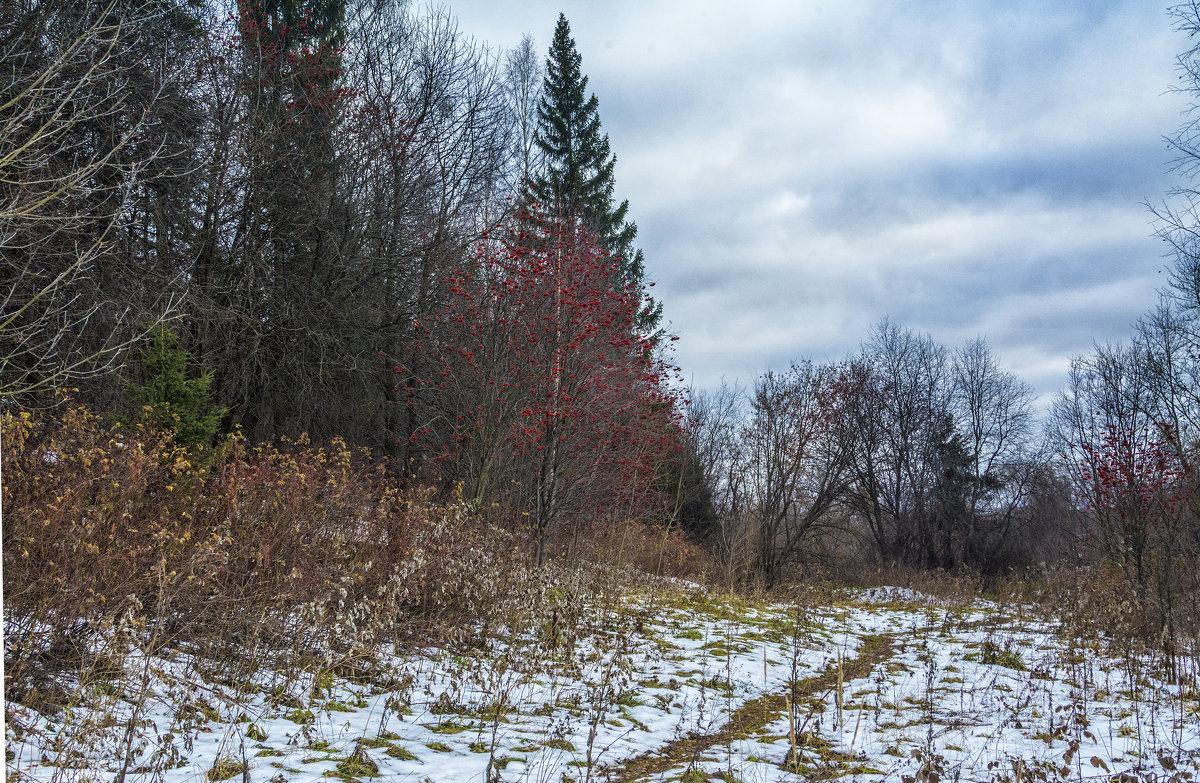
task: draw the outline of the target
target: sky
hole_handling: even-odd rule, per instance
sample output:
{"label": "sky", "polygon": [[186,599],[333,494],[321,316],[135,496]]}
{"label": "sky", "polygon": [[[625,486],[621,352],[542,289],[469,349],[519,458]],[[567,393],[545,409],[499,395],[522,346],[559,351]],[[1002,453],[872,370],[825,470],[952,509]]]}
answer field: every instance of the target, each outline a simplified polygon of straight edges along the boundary
{"label": "sky", "polygon": [[1128,337],[1132,322],[1153,307],[1171,267],[1148,204],[1161,204],[1170,188],[1180,185],[1165,138],[1180,126],[1189,98],[1170,88],[1179,84],[1176,57],[1188,43],[1158,2],[858,0],[729,3],[707,0],[632,2],[458,0],[449,4],[463,31],[497,48],[514,47],[527,32],[544,55],[560,11],[566,14],[616,159],[616,196],[628,201],[655,294],[662,302],[685,380],[700,388],[742,381],[802,358],[833,362],[856,350],[884,316],[953,347],[978,336],[1045,401],[1065,384],[1070,357]]}

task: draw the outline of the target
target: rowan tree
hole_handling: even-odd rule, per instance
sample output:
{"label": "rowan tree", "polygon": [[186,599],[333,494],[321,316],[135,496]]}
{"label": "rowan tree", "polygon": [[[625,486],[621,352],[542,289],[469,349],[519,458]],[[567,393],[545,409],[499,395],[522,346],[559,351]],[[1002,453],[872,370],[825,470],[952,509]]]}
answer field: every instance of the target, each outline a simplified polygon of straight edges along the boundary
{"label": "rowan tree", "polygon": [[636,510],[654,490],[653,479],[668,451],[678,445],[675,395],[668,384],[670,367],[655,355],[651,338],[637,327],[636,314],[645,294],[640,290],[612,284],[615,263],[588,231],[533,211],[523,211],[479,244],[469,263],[449,273],[450,295],[444,308],[422,326],[422,367],[396,366],[396,374],[413,380],[400,388],[424,424],[408,437],[422,443],[429,462],[442,463],[444,477],[463,483],[465,494],[479,504],[506,496],[537,539],[539,563],[545,560],[547,532],[559,521],[583,522],[619,508]]}
{"label": "rowan tree", "polygon": [[1076,506],[1084,523],[1083,540],[1092,542],[1107,561],[1121,569],[1140,608],[1163,624],[1171,618],[1170,606],[1176,587],[1176,560],[1193,556],[1186,527],[1190,525],[1194,494],[1188,470],[1177,449],[1178,435],[1170,422],[1157,418],[1141,352],[1128,347],[1106,346],[1073,361],[1068,386],[1055,400],[1052,420],[1062,459],[1072,483]]}
{"label": "rowan tree", "polygon": [[1188,1],[1169,8],[1176,29],[1191,41],[1177,59],[1179,80],[1173,89],[1192,99],[1181,126],[1165,139],[1175,154],[1175,170],[1182,178],[1160,205],[1152,206],[1160,236],[1174,258],[1159,302],[1136,326],[1132,342],[1126,346],[1098,346],[1090,355],[1074,358],[1067,387],[1055,401],[1051,418],[1052,432],[1072,485],[1077,512],[1083,521],[1081,540],[1096,542],[1106,562],[1124,572],[1125,585],[1137,600],[1139,617],[1152,618],[1141,630],[1168,648],[1200,625],[1194,596],[1200,592],[1200,494],[1197,490],[1196,458],[1200,432],[1200,252],[1200,191],[1194,183],[1200,171],[1200,133],[1195,96],[1200,95],[1200,4]]}

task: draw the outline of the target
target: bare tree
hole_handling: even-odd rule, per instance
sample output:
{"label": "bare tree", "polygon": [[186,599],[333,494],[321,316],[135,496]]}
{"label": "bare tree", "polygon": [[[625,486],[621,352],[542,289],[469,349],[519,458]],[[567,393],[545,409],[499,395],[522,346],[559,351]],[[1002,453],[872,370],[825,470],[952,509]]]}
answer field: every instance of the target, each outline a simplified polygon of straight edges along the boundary
{"label": "bare tree", "polygon": [[832,370],[807,361],[792,365],[785,373],[767,372],[756,381],[750,404],[750,415],[742,435],[747,475],[748,515],[755,533],[759,573],[769,587],[777,580],[784,566],[802,553],[802,548],[816,532],[831,522],[828,513],[843,492],[849,454],[835,432],[837,418],[833,409]]}
{"label": "bare tree", "polygon": [[5,405],[27,404],[31,394],[102,375],[118,365],[125,350],[173,308],[171,296],[160,287],[161,297],[148,303],[129,299],[115,273],[148,274],[145,265],[129,271],[130,259],[121,255],[122,234],[129,223],[129,205],[139,190],[161,181],[163,167],[173,150],[161,131],[166,100],[175,92],[168,63],[152,74],[134,53],[144,49],[174,10],[169,4],[139,3],[77,4],[59,0],[0,3],[5,24],[0,30],[0,395]]}
{"label": "bare tree", "polygon": [[743,571],[749,565],[738,561],[752,549],[741,523],[746,505],[747,474],[744,468],[744,455],[740,435],[745,413],[745,393],[740,387],[723,382],[714,390],[695,390],[689,397],[687,418],[689,447],[698,462],[703,481],[712,491],[713,506],[717,516],[716,540],[713,542],[721,559],[731,571]]}
{"label": "bare tree", "polygon": [[511,167],[509,187],[513,193],[524,193],[528,191],[527,185],[541,170],[545,156],[536,142],[536,135],[538,123],[538,108],[541,98],[544,68],[531,35],[525,33],[518,46],[505,54],[505,91],[509,108],[513,118],[513,163]]}
{"label": "bare tree", "polygon": [[847,504],[865,522],[880,558],[918,565],[943,565],[942,539],[930,525],[932,496],[940,474],[934,453],[948,435],[945,423],[950,403],[946,349],[926,335],[921,335],[885,320],[878,324],[863,349],[862,357],[851,363],[844,386],[849,397],[844,407],[848,431],[854,432],[854,455]]}
{"label": "bare tree", "polygon": [[986,572],[1010,566],[1020,545],[1017,535],[1028,518],[1022,512],[1039,483],[1046,457],[1038,438],[1032,388],[1011,372],[1002,368],[983,338],[975,338],[954,353],[951,365],[954,414],[969,463],[969,475],[964,483],[965,503],[958,539],[956,556],[970,566]]}
{"label": "bare tree", "polygon": [[406,405],[397,390],[415,385],[411,372],[418,363],[420,324],[442,306],[446,295],[446,272],[465,254],[470,243],[495,222],[510,128],[499,62],[484,46],[460,32],[455,19],[444,8],[420,15],[402,6],[363,3],[352,16],[350,79],[360,94],[360,115],[350,153],[357,162],[356,212],[363,227],[362,250],[370,282],[360,294],[373,304],[372,333],[363,343],[385,359],[376,365],[374,402],[380,414],[378,445],[400,457],[411,474],[423,459],[413,433],[434,423],[414,416],[420,406]]}

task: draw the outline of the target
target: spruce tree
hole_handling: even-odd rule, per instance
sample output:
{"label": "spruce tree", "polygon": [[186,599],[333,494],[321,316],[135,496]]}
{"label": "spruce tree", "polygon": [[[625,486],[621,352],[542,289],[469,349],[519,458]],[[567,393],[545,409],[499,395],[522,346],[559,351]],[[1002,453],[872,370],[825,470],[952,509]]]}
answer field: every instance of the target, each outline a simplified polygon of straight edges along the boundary
{"label": "spruce tree", "polygon": [[[597,97],[587,94],[587,78],[581,71],[582,58],[577,50],[565,14],[560,14],[547,60],[542,98],[538,110],[537,144],[545,159],[544,173],[532,183],[532,195],[562,219],[580,220],[597,234],[603,248],[619,260],[619,273],[636,288],[644,281],[643,253],[632,245],[637,233],[637,225],[627,220],[628,200],[614,204],[614,172],[616,157],[611,152],[607,134],[601,134]],[[638,314],[639,325],[649,333],[656,328],[661,318],[662,304],[647,299]]]}
{"label": "spruce tree", "polygon": [[173,329],[163,326],[151,334],[149,343],[142,352],[142,366],[147,383],[134,389],[137,400],[145,408],[148,421],[157,428],[174,431],[178,442],[188,446],[210,444],[228,410],[213,405],[211,387],[213,375],[211,371],[192,376],[189,370],[190,353],[180,345],[178,333]]}

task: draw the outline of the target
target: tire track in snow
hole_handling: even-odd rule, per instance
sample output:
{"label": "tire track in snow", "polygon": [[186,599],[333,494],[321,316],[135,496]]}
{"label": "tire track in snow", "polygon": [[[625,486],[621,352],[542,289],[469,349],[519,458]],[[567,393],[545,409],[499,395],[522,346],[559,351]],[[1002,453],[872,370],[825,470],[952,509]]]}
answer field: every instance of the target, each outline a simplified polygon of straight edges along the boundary
{"label": "tire track in snow", "polygon": [[[699,758],[701,754],[713,747],[750,737],[753,732],[781,717],[786,712],[788,697],[794,693],[797,699],[814,696],[836,688],[839,674],[837,664],[832,662],[821,673],[799,681],[785,692],[771,693],[746,702],[733,712],[728,722],[715,733],[701,735],[691,734],[611,766],[600,767],[595,775],[608,783],[634,783],[663,773],[672,768]],[[842,679],[847,682],[869,676],[873,667],[892,657],[896,637],[889,633],[864,636],[855,658],[841,661]]]}

